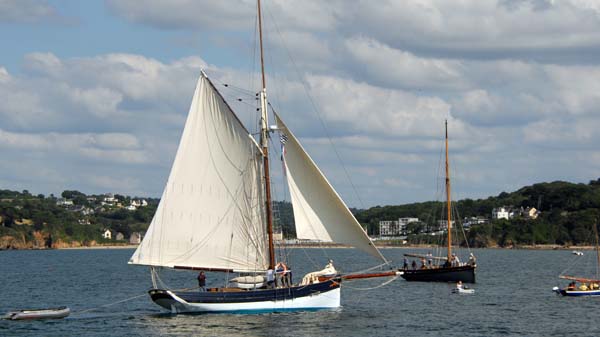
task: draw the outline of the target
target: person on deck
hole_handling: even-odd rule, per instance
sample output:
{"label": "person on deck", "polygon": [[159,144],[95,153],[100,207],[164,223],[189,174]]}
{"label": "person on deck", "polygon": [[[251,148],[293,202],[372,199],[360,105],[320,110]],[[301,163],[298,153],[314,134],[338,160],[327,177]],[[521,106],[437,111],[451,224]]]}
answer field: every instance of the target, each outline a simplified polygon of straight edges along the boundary
{"label": "person on deck", "polygon": [[421,263],[421,267],[419,268],[423,269],[427,269],[426,260],[423,258],[422,257],[420,261]]}
{"label": "person on deck", "polygon": [[406,258],[404,258],[403,263],[403,269],[406,270],[408,269],[408,259]]}
{"label": "person on deck", "polygon": [[270,269],[267,270],[266,275],[267,284],[267,288],[271,289],[274,288],[275,284],[274,283],[274,270],[270,268]]}
{"label": "person on deck", "polygon": [[329,259],[327,265],[326,264],[325,269],[335,269],[333,265],[333,260],[331,259]]}
{"label": "person on deck", "polygon": [[205,287],[206,283],[206,276],[204,272],[205,271],[200,271],[200,272],[197,277],[199,288],[202,291],[206,291]]}
{"label": "person on deck", "polygon": [[414,259],[411,264],[412,269],[415,270],[417,266],[416,262]]}
{"label": "person on deck", "polygon": [[456,285],[457,290],[458,289],[462,289],[463,287],[462,281],[459,280]]}
{"label": "person on deck", "polygon": [[457,255],[456,257],[456,254],[452,254],[452,257],[451,262],[452,266],[456,266],[456,267],[460,266],[460,261]]}
{"label": "person on deck", "polygon": [[468,265],[472,266],[476,266],[476,259],[473,253],[470,253],[469,259],[468,261]]}
{"label": "person on deck", "polygon": [[276,266],[275,270],[276,278],[276,285],[279,287],[289,287],[290,285],[290,280],[289,276],[290,272],[287,266],[287,265],[282,262],[279,262]]}
{"label": "person on deck", "polygon": [[275,287],[281,287],[283,282],[282,279],[284,273],[284,269],[281,262],[278,262],[275,267]]}
{"label": "person on deck", "polygon": [[568,286],[567,285],[567,290],[576,290],[576,284],[573,280],[573,282],[570,282]]}

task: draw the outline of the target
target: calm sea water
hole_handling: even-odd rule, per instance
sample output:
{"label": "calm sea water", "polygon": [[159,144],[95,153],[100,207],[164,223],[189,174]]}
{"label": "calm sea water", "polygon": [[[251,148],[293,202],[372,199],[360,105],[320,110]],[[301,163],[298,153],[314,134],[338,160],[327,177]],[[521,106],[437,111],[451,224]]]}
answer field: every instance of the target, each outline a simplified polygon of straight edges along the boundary
{"label": "calm sea water", "polygon": [[[133,251],[128,249],[99,250],[0,251],[0,314],[18,308],[69,306],[73,312],[67,319],[43,321],[14,321],[0,320],[0,336],[318,336],[498,336],[503,335],[538,336],[600,336],[599,312],[600,298],[561,298],[550,291],[558,283],[557,275],[575,261],[570,251],[476,250],[479,265],[475,295],[454,295],[449,284],[409,283],[400,278],[385,286],[376,288],[383,280],[379,279],[348,282],[342,287],[342,308],[334,311],[302,312],[279,314],[233,315],[225,314],[191,315],[167,315],[145,295],[110,307],[105,305],[145,293],[151,285],[148,268],[126,265]],[[339,269],[355,271],[374,264],[369,258],[352,249],[294,249],[288,251],[295,269],[294,277],[298,278],[306,271],[320,269],[331,257]],[[163,275],[164,282],[174,287],[196,286],[195,273],[172,271]],[[390,259],[400,262],[405,249],[384,249],[383,253]],[[221,285],[223,275],[209,274],[209,285]],[[587,252],[581,259],[593,257],[593,252]],[[91,308],[99,308],[94,311],[80,312]]]}

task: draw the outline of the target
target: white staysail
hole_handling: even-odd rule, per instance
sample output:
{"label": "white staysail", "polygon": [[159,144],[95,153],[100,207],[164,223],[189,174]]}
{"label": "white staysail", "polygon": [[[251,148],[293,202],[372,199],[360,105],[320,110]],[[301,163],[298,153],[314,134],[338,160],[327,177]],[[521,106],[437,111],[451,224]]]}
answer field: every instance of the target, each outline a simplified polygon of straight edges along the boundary
{"label": "white staysail", "polygon": [[297,237],[301,239],[310,239],[347,244],[355,247],[385,262],[386,260],[374,245],[361,226],[323,174],[303,148],[292,132],[288,129],[279,116],[275,115],[279,131],[286,135],[284,162],[286,170],[286,174],[292,201]]}
{"label": "white staysail", "polygon": [[268,243],[266,239],[266,230],[264,208],[265,200],[262,185],[262,154],[256,143],[203,72],[198,82],[172,169],[157,210],[143,241],[131,258],[129,263],[136,264],[180,268],[203,268],[217,270],[255,271],[267,269],[268,263]]}

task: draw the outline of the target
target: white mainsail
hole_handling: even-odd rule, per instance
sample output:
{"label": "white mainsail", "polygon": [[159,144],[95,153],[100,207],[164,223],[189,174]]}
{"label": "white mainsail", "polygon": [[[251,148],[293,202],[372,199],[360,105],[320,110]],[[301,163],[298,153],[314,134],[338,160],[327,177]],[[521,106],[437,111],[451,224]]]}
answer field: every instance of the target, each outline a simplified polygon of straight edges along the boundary
{"label": "white mainsail", "polygon": [[377,258],[386,263],[386,260],[372,242],[356,219],[312,159],[306,152],[292,132],[288,129],[279,116],[275,115],[276,121],[279,131],[286,135],[284,160],[293,209],[297,238],[302,239],[308,239],[347,244],[355,247]]}
{"label": "white mainsail", "polygon": [[244,271],[266,270],[268,265],[268,245],[265,226],[262,151],[203,72],[198,82],[174,162],[158,208],[143,241],[131,258],[129,263],[155,266]]}

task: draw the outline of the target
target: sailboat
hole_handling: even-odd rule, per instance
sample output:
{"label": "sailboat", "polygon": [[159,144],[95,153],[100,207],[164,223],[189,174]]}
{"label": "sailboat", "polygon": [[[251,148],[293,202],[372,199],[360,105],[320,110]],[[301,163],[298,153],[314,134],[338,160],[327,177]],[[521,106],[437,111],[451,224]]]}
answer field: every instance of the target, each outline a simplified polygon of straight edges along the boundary
{"label": "sailboat", "polygon": [[[475,277],[476,261],[475,256],[471,253],[467,263],[461,263],[456,254],[452,253],[452,228],[451,193],[448,150],[448,128],[446,120],[445,125],[445,171],[446,177],[445,181],[446,197],[447,229],[447,255],[441,257],[429,255],[415,254],[403,254],[407,257],[420,259],[422,261],[421,268],[409,268],[405,265],[401,275],[405,280],[410,281],[437,282],[452,282],[475,283]],[[425,261],[434,261],[442,261],[442,264],[425,263]]]}
{"label": "sailboat", "polygon": [[597,222],[593,226],[594,236],[595,234],[596,258],[596,271],[595,278],[587,278],[578,276],[564,275],[560,275],[558,278],[571,281],[568,286],[561,289],[558,286],[553,288],[553,291],[564,296],[600,296],[600,252],[598,235]]}
{"label": "sailboat", "polygon": [[[375,246],[340,197],[279,115],[275,114],[276,126],[269,126],[266,84],[263,57],[261,6],[259,0],[257,4],[261,59],[262,89],[258,95],[260,99],[260,136],[258,140],[248,131],[204,71],[200,74],[175,159],[157,210],[143,240],[130,259],[129,264],[150,266],[153,287],[149,292],[151,299],[160,306],[174,313],[207,312],[230,312],[245,313],[336,308],[340,306],[342,278],[331,261],[325,269],[309,273],[297,284],[273,282],[271,277],[277,265],[274,243],[269,163],[269,139],[272,132],[280,132],[280,138],[285,140],[284,164],[293,207],[297,238],[348,244],[374,257],[384,264],[389,263]],[[158,272],[159,268],[220,272],[225,274],[226,284],[221,287],[187,290],[169,289],[162,284]]]}

